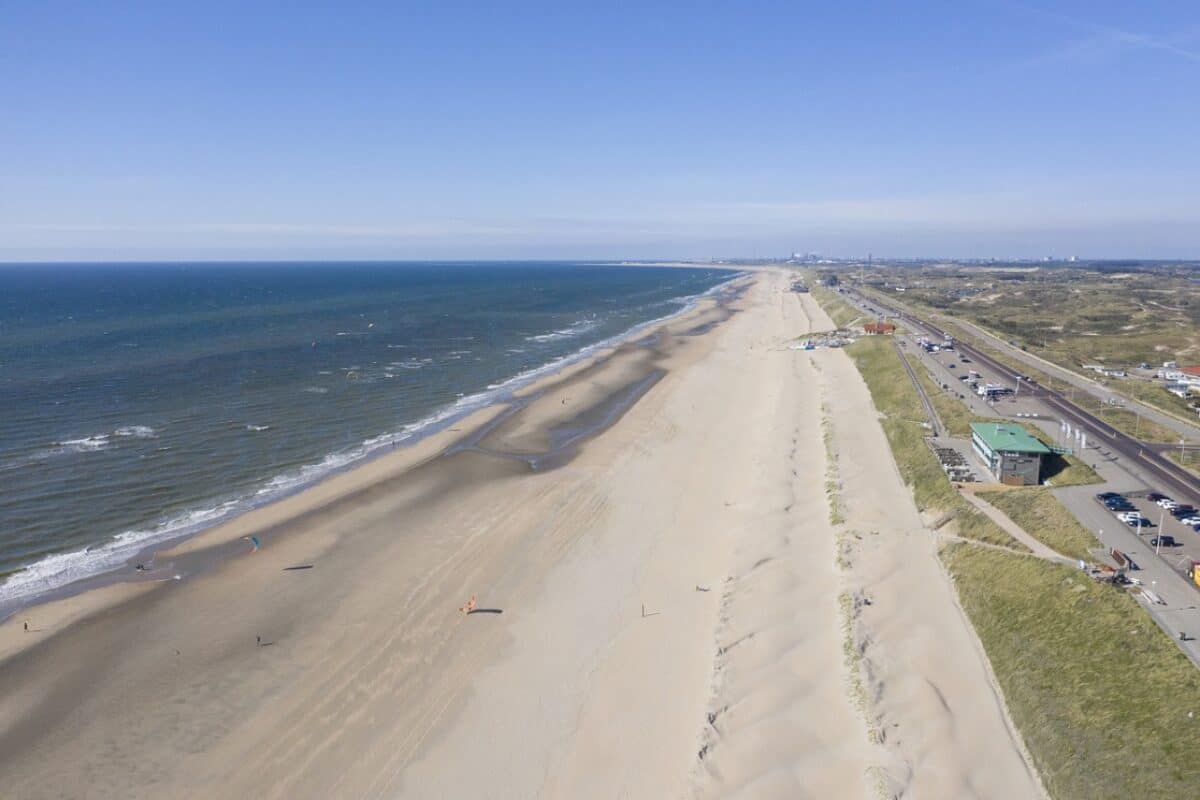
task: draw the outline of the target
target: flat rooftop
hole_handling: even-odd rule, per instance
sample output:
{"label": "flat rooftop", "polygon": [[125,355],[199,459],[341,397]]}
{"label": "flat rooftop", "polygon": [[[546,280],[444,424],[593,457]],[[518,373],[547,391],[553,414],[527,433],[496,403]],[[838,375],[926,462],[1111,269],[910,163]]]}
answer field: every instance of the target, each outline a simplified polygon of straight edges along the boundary
{"label": "flat rooftop", "polygon": [[1015,452],[1041,454],[1047,454],[1051,452],[1042,442],[1032,435],[1021,426],[1009,423],[969,423],[972,430],[992,451]]}

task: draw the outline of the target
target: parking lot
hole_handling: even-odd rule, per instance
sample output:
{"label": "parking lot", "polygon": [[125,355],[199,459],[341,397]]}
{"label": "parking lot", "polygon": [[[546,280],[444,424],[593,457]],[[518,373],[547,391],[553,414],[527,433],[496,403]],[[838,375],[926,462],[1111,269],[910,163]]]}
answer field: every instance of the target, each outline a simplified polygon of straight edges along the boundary
{"label": "parking lot", "polygon": [[[1131,492],[1122,494],[1130,503],[1150,524],[1146,526],[1135,526],[1124,523],[1130,531],[1138,534],[1146,546],[1159,550],[1160,554],[1165,556],[1169,554],[1192,559],[1200,560],[1200,535],[1192,525],[1184,524],[1149,496],[1151,492]],[[1171,537],[1176,543],[1159,545],[1152,541],[1161,535]],[[1175,566],[1176,558],[1168,558],[1168,562]],[[1113,513],[1114,522],[1120,522]]]}
{"label": "parking lot", "polygon": [[[956,350],[940,350],[936,352],[927,352],[918,345],[918,336],[906,336],[905,346],[908,352],[917,356],[937,385],[967,404],[971,411],[980,417],[1036,415],[1041,407],[1036,400],[1023,398],[1017,388],[968,358]],[[1004,396],[990,402],[977,394],[970,386],[973,381],[979,386],[990,384],[1002,384],[1014,389],[1014,395]],[[972,379],[971,372],[975,372],[978,378]]]}

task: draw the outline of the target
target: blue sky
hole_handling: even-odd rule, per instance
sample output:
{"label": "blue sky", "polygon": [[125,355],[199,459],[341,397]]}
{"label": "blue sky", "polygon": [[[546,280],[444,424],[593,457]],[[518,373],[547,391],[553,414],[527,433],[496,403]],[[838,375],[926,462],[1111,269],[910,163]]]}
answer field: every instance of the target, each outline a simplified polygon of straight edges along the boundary
{"label": "blue sky", "polygon": [[0,259],[555,258],[707,257],[813,251],[831,254],[1200,258],[1200,2],[1034,2],[426,3],[67,3],[0,0]]}

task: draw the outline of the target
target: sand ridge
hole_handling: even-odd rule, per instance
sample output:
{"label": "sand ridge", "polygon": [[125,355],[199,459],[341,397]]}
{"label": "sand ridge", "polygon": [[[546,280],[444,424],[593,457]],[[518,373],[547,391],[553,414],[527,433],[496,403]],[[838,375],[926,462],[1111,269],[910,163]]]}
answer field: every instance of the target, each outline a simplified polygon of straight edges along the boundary
{"label": "sand ridge", "polygon": [[843,353],[829,352],[817,356],[831,387],[830,402],[846,510],[846,529],[854,533],[848,553],[847,587],[852,592],[856,649],[862,654],[872,725],[889,756],[880,771],[887,797],[1041,798],[1045,795],[1035,772],[1026,759],[1020,738],[1009,721],[985,657],[936,554],[937,540],[917,511],[891,456],[867,389],[852,362]]}

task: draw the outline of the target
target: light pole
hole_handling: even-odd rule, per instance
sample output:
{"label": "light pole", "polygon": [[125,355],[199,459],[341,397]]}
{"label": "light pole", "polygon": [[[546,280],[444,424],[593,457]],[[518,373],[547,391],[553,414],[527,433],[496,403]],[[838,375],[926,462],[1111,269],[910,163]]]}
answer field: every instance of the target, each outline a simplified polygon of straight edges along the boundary
{"label": "light pole", "polygon": [[1165,507],[1160,507],[1160,522],[1158,528],[1155,552],[1157,556],[1160,552],[1163,534],[1163,525],[1165,518]]}

